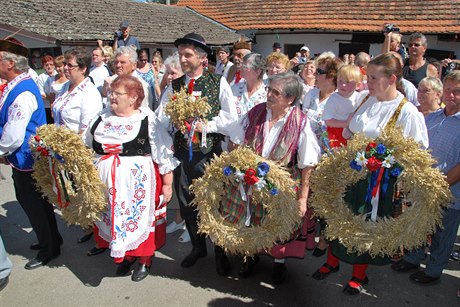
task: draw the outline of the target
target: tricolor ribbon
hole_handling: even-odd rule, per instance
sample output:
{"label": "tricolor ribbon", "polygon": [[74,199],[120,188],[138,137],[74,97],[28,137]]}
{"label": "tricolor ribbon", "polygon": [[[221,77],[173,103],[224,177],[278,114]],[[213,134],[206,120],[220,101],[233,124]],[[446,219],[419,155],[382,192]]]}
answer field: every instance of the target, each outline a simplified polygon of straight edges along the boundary
{"label": "tricolor ribbon", "polygon": [[[371,177],[370,184],[369,184],[366,196],[366,203],[371,205],[370,211],[371,213],[371,220],[375,222],[377,219],[378,207],[380,195],[385,195],[388,187],[389,181],[389,175],[385,168],[381,167],[378,171],[372,172]],[[383,177],[383,182],[381,181]]]}

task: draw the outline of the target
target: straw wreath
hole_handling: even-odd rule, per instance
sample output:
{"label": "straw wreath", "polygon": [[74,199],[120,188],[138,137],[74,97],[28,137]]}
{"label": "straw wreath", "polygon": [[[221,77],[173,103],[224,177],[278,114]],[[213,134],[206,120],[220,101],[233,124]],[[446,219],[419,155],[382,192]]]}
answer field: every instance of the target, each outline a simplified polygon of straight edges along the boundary
{"label": "straw wreath", "polygon": [[169,100],[165,108],[165,112],[170,118],[173,125],[177,128],[184,134],[189,130],[186,124],[190,119],[199,119],[204,120],[208,115],[211,111],[211,107],[208,103],[206,97],[196,97],[188,94],[185,88],[182,88],[179,92],[175,92],[169,95]]}
{"label": "straw wreath", "polygon": [[[313,193],[312,204],[316,214],[327,220],[326,236],[331,239],[337,239],[347,248],[348,252],[356,252],[360,254],[368,252],[372,257],[388,255],[393,255],[403,247],[409,249],[421,246],[426,242],[428,235],[433,233],[441,223],[442,213],[442,207],[447,205],[452,200],[448,185],[440,171],[432,166],[436,163],[428,151],[421,149],[419,144],[412,139],[402,137],[402,131],[395,129],[383,134],[375,140],[371,140],[360,134],[356,135],[348,142],[347,146],[340,149],[331,156],[325,157],[312,175],[311,184]],[[394,159],[402,167],[398,179],[402,190],[407,193],[406,199],[412,204],[403,214],[396,218],[382,218],[374,222],[365,220],[364,216],[353,214],[346,204],[343,199],[346,189],[370,174],[369,170],[365,166],[361,171],[357,171],[355,162],[357,154],[365,151],[370,142],[385,144],[386,148],[391,148]]]}
{"label": "straw wreath", "polygon": [[[195,195],[194,202],[198,209],[199,217],[199,231],[208,235],[213,242],[231,253],[236,253],[244,255],[252,255],[263,250],[267,251],[278,241],[283,241],[289,239],[295,227],[300,224],[299,210],[296,199],[296,184],[287,171],[274,162],[263,158],[254,153],[250,148],[241,147],[229,153],[224,153],[219,157],[215,157],[207,167],[203,176],[193,181],[192,190]],[[219,208],[225,189],[231,189],[239,185],[234,176],[242,173],[247,174],[250,169],[257,170],[259,165],[270,169],[263,177],[258,177],[255,181],[264,180],[263,187],[253,189],[252,201],[261,204],[266,211],[266,215],[258,226],[245,227],[244,220],[234,225],[223,218],[219,211]]]}
{"label": "straw wreath", "polygon": [[30,146],[35,157],[33,178],[37,181],[37,187],[52,203],[61,208],[63,217],[69,224],[79,225],[85,228],[91,226],[98,217],[100,212],[106,209],[106,199],[104,195],[105,186],[100,179],[96,168],[93,162],[93,152],[85,146],[80,136],[65,128],[52,125],[44,125],[37,129],[36,135],[30,139]]}

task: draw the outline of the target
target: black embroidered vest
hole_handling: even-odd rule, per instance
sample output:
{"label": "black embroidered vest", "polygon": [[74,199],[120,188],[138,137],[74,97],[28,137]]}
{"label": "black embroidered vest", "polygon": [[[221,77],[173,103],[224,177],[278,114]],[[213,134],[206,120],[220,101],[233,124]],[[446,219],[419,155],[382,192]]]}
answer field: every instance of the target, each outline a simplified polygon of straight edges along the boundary
{"label": "black embroidered vest", "polygon": [[[208,120],[212,120],[213,117],[218,116],[221,107],[219,99],[220,89],[220,80],[222,76],[215,74],[204,72],[202,76],[195,80],[194,88],[194,92],[201,91],[201,97],[207,97],[207,102],[211,107],[211,111],[207,118]],[[199,135],[199,144],[193,144],[193,151],[200,151],[205,154],[210,151],[211,151],[214,146],[221,146],[221,142],[224,137],[222,134],[216,133],[207,133],[207,147],[201,147],[201,132]],[[175,148],[188,148],[187,144],[187,140],[181,132],[176,132],[174,139],[174,144]],[[172,87],[174,92],[179,92],[185,85],[185,81],[186,75],[172,81]]]}
{"label": "black embroidered vest", "polygon": [[[151,154],[151,149],[149,141],[148,130],[148,118],[147,116],[141,121],[141,126],[139,130],[138,135],[132,140],[122,144],[122,152],[117,155],[124,156],[145,156]],[[98,142],[93,138],[92,146],[94,150],[97,154],[104,155],[109,153],[104,151],[102,144]],[[93,136],[96,129],[103,119],[100,116],[93,125],[90,131]]]}

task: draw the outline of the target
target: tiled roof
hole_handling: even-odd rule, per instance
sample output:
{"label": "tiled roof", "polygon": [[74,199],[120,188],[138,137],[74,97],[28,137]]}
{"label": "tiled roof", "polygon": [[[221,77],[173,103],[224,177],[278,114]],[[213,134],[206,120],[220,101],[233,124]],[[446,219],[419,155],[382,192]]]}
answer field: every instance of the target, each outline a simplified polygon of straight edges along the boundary
{"label": "tiled roof", "polygon": [[460,33],[460,0],[326,0],[291,0],[287,1],[279,0],[180,0],[177,5],[189,7],[229,27],[237,30],[256,29],[294,29],[340,31],[359,31],[380,32],[385,21],[397,24],[403,32],[444,33]]}
{"label": "tiled roof", "polygon": [[132,34],[136,36],[141,43],[172,44],[174,40],[192,31],[199,33],[205,38],[208,44],[215,45],[231,43],[237,40],[240,36],[224,26],[206,18],[184,7],[170,6],[155,4],[140,3],[129,0],[97,0],[93,1],[83,0],[12,0],[2,2],[2,8],[0,12],[0,23],[34,32],[42,35],[54,37],[59,40],[94,40],[99,39],[108,40],[113,38],[113,33],[118,29],[119,23],[123,20],[128,20],[132,29]]}

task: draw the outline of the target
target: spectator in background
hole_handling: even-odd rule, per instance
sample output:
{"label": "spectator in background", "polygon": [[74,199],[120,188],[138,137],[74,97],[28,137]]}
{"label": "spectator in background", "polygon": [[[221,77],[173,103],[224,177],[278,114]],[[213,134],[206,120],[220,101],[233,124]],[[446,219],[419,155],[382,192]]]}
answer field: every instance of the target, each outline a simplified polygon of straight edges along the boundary
{"label": "spectator in background", "polygon": [[274,42],[272,48],[273,52],[277,52],[281,53],[281,48],[282,50],[281,44],[278,42]]}
{"label": "spectator in background", "polygon": [[[53,63],[56,71],[57,72],[54,76],[47,79],[44,85],[44,90],[49,100],[51,105],[54,103],[56,95],[59,93],[64,85],[68,80],[64,73],[64,56],[60,55],[55,58]],[[51,106],[50,108],[50,113],[51,121],[47,123],[54,123],[54,120],[51,115]],[[46,112],[46,107],[45,110]]]}
{"label": "spectator in background", "polygon": [[355,58],[355,65],[356,65],[360,68],[361,72],[363,75],[363,81],[361,84],[361,88],[356,90],[360,91],[367,90],[367,66],[371,59],[370,55],[368,53],[364,52],[358,52]]}
{"label": "spectator in background", "polygon": [[130,29],[129,22],[125,20],[120,23],[119,30],[115,32],[115,34],[113,46],[113,50],[116,51],[119,47],[124,46],[133,46],[134,50],[138,50],[140,49],[140,45],[137,38],[134,36],[130,35],[131,27]]}
{"label": "spectator in background", "polygon": [[409,57],[405,63],[403,69],[403,77],[414,84],[417,88],[420,81],[424,78],[428,76],[433,77],[438,77],[438,72],[435,66],[429,63],[424,57],[426,51],[428,46],[426,37],[421,33],[414,33],[410,36],[408,45],[409,49]]}
{"label": "spectator in background", "polygon": [[[403,77],[402,76],[401,80],[403,87],[404,93],[403,93],[406,97],[414,106],[418,107],[419,103],[417,99],[417,89],[414,84]],[[400,61],[401,65],[402,67],[403,65],[403,60],[400,54],[396,52],[392,51],[393,52],[389,52],[394,55]]]}
{"label": "spectator in background", "polygon": [[217,55],[217,63],[215,71],[215,73],[221,75],[225,78],[227,78],[230,69],[233,65],[233,64],[229,59],[230,52],[228,47],[219,47],[216,49]]}
{"label": "spectator in background", "polygon": [[401,42],[402,40],[402,34],[400,34],[399,30],[400,29],[395,26],[391,24],[387,23],[385,23],[383,27],[383,33],[385,37],[382,45],[382,49],[381,53],[393,52],[397,52],[400,55],[404,62],[406,58],[406,52],[404,47]]}
{"label": "spectator in background", "polygon": [[51,112],[50,105],[51,103],[49,95],[51,93],[45,91],[45,84],[49,78],[53,78],[56,74],[53,56],[47,55],[42,57],[41,62],[42,60],[42,66],[46,71],[38,76],[37,83],[38,86],[43,99],[45,110],[47,124],[51,124],[53,121],[51,116]]}
{"label": "spectator in background", "polygon": [[[154,96],[154,102],[158,101],[159,96],[160,98],[161,91],[160,86],[160,82],[155,75],[153,65],[149,62],[147,49],[141,49],[137,51],[138,58],[137,63],[137,69],[136,71],[141,78],[149,84],[151,92]],[[151,110],[155,110],[157,106],[156,103],[154,103]]]}
{"label": "spectator in background", "polygon": [[419,104],[418,108],[420,112],[426,116],[431,113],[441,108],[441,99],[443,92],[443,84],[439,78],[430,77],[426,77],[420,81],[417,96]]}
{"label": "spectator in background", "polygon": [[111,75],[111,73],[108,67],[104,61],[104,53],[101,47],[96,47],[92,52],[92,63],[89,74],[100,93],[102,94],[102,90],[105,79]]}
{"label": "spectator in background", "polygon": [[241,76],[241,71],[243,63],[243,57],[252,52],[252,44],[241,39],[233,44],[233,59],[234,65],[230,69],[227,78],[228,84],[232,85],[241,81],[242,77]]}
{"label": "spectator in background", "polygon": [[273,52],[267,56],[267,75],[270,76],[276,74],[283,73],[287,72],[290,68],[290,61],[287,55],[277,52]]}
{"label": "spectator in background", "polygon": [[300,73],[300,77],[302,78],[303,82],[303,89],[302,102],[305,95],[305,94],[315,87],[316,79],[316,66],[314,61],[310,60],[303,66],[303,68]]}

